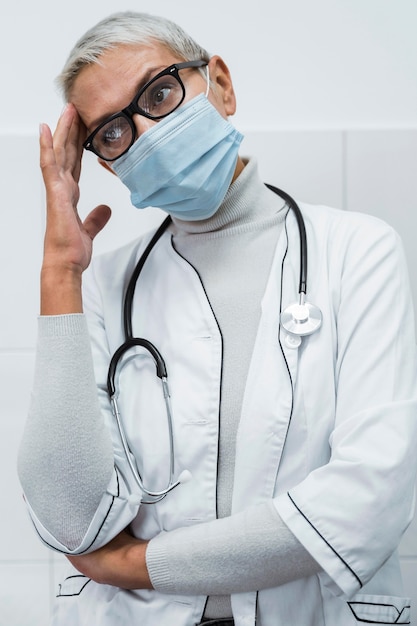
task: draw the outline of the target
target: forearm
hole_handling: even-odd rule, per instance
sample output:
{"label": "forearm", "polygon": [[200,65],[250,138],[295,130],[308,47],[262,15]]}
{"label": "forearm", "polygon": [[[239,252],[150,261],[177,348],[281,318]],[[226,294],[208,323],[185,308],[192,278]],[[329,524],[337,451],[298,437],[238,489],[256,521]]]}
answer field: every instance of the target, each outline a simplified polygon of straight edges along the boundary
{"label": "forearm", "polygon": [[320,567],[284,524],[271,503],[266,503],[230,517],[177,530],[159,535],[149,543],[146,554],[148,571],[153,585],[157,591],[171,594],[220,595],[257,590],[278,586],[299,578],[310,576],[320,571]]}
{"label": "forearm", "polygon": [[276,512],[271,502],[245,511],[237,515],[161,534],[149,542],[132,537],[126,532],[121,533],[104,547],[88,554],[68,558],[78,570],[98,583],[116,586],[127,589],[154,589],[165,594],[220,595],[258,590],[278,586],[297,579],[310,576],[320,571],[320,567],[284,524]]}
{"label": "forearm", "polygon": [[100,411],[94,377],[89,336],[84,315],[72,315],[39,318],[39,334],[34,384],[30,409],[19,452],[19,475],[27,500],[42,523],[59,540],[71,550],[78,545],[89,525],[100,500],[109,483],[114,463],[111,442]]}

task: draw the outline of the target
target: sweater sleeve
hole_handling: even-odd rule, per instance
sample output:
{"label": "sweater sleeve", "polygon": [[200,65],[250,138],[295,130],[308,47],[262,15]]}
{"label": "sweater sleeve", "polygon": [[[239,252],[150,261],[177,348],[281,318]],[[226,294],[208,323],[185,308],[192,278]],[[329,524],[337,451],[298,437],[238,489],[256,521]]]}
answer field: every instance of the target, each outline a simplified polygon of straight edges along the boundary
{"label": "sweater sleeve", "polygon": [[78,545],[85,534],[111,478],[114,463],[111,441],[108,431],[105,427],[99,406],[93,368],[89,335],[84,314],[39,317],[38,341],[33,389],[29,413],[20,447],[18,459],[18,473],[28,504],[46,529],[70,549]]}
{"label": "sweater sleeve", "polygon": [[310,576],[320,571],[320,567],[282,521],[271,502],[250,508],[233,516],[167,532],[162,533],[149,542],[146,557],[149,574],[153,585],[157,591],[169,594],[187,594],[220,595],[258,590],[278,586],[299,578]]}

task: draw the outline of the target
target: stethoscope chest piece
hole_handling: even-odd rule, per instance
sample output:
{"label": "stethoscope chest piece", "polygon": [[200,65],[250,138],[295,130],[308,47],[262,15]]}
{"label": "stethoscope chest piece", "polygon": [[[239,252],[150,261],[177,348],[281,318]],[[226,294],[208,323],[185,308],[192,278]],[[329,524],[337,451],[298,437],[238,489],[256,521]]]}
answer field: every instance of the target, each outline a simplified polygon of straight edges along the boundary
{"label": "stethoscope chest piece", "polygon": [[283,328],[289,333],[300,337],[310,335],[320,328],[322,321],[322,315],[320,309],[316,306],[308,302],[297,302],[288,306],[281,314],[280,321]]}

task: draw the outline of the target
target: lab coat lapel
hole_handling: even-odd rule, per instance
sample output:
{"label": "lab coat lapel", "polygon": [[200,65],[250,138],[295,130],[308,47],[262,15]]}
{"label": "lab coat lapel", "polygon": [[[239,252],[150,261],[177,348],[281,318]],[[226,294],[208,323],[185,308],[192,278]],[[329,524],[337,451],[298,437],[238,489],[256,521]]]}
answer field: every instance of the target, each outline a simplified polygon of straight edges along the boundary
{"label": "lab coat lapel", "polygon": [[[299,296],[298,292],[299,286],[300,258],[300,245],[299,232],[294,215],[291,211],[287,214],[285,236],[286,234],[286,250],[282,262],[280,277],[281,292],[280,295],[280,314],[291,304],[298,301]],[[279,325],[279,342],[283,357],[287,366],[293,389],[296,381],[297,370],[299,354],[303,339],[290,334]]]}
{"label": "lab coat lapel", "polygon": [[[298,344],[289,342],[286,332],[279,329],[279,318],[281,307],[296,300],[297,292],[299,266],[293,263],[293,258],[298,259],[296,251],[288,253],[292,246],[299,247],[297,236],[293,237],[294,225],[291,215],[287,216],[289,233],[283,232],[278,242],[271,271],[262,303],[262,312],[248,376],[237,440],[233,502],[233,512],[237,512],[247,507],[271,498],[274,494],[277,475],[292,414],[293,404],[293,386],[296,379],[298,360]],[[297,231],[295,223],[295,236]]]}

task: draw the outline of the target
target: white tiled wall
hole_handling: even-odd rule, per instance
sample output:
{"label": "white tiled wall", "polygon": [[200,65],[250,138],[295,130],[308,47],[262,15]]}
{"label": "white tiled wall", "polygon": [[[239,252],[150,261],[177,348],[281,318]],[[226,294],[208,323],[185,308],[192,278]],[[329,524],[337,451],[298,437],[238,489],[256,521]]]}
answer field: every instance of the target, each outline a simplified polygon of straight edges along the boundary
{"label": "white tiled wall", "polygon": [[[2,208],[0,212],[0,250],[1,294],[0,321],[0,485],[2,497],[0,524],[0,626],[46,626],[56,584],[57,572],[62,566],[62,559],[49,553],[38,541],[27,517],[16,475],[16,453],[29,401],[33,368],[38,298],[38,276],[42,243],[43,217],[43,193],[38,167],[37,137],[21,135],[12,136],[2,135],[1,139],[0,164],[2,195]],[[392,223],[403,237],[409,264],[414,297],[417,303],[417,248],[414,244],[417,222],[417,130],[248,132],[243,145],[243,154],[257,154],[264,180],[283,188],[301,200],[328,204],[348,210],[359,210],[375,214]],[[128,195],[116,179],[97,166],[94,159],[85,159],[81,211],[104,201],[114,208],[112,221],[97,241],[96,251],[101,251],[121,244],[160,219],[160,215],[153,211],[138,212],[130,208]],[[401,551],[405,585],[417,608],[417,525],[416,520],[403,539]],[[414,611],[414,626],[417,626],[417,615]]]}

